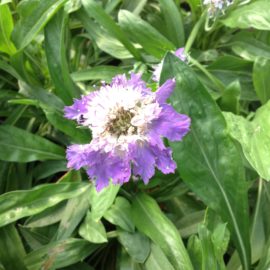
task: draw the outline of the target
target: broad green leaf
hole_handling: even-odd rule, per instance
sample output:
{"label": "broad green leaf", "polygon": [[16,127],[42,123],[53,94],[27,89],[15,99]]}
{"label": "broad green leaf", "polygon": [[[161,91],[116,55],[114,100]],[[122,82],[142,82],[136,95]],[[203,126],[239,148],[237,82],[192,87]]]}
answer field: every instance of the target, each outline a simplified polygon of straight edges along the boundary
{"label": "broad green leaf", "polygon": [[56,236],[56,240],[63,240],[71,236],[73,232],[77,226],[81,221],[89,208],[89,192],[90,186],[89,184],[89,188],[84,191],[83,193],[76,197],[69,199],[66,205],[65,209],[62,213],[61,222],[60,222]]}
{"label": "broad green leaf", "polygon": [[265,246],[263,254],[259,264],[256,268],[256,270],[262,270],[269,269],[270,267],[270,237],[268,241],[268,242]]}
{"label": "broad green leaf", "polygon": [[69,239],[62,241],[53,242],[40,248],[40,249],[34,251],[28,254],[25,258],[25,262],[28,270],[47,269],[58,269],[81,261],[95,251],[99,246],[88,242],[88,241],[81,239],[69,238]]}
{"label": "broad green leaf", "polygon": [[4,52],[10,55],[14,54],[16,52],[16,48],[15,47],[10,39],[11,33],[13,29],[13,21],[11,13],[9,9],[8,4],[3,4],[5,5],[0,5],[0,51]]}
{"label": "broad green leaf", "polygon": [[270,160],[270,120],[269,116],[270,112],[270,101],[257,110],[254,118],[251,122],[241,116],[237,116],[233,114],[229,113],[224,113],[226,118],[229,129],[231,136],[237,140],[241,145],[245,156],[249,162],[258,173],[263,179],[270,180],[270,168],[269,164]]}
{"label": "broad green leaf", "polygon": [[22,259],[26,256],[22,242],[18,233],[14,225],[7,225],[7,226],[0,228],[0,261],[2,265],[3,265],[5,270],[13,270],[18,269],[23,270],[27,270],[27,269]]}
{"label": "broad green leaf", "polygon": [[78,82],[82,81],[97,80],[103,80],[108,83],[111,82],[112,78],[113,77],[119,74],[121,74],[125,73],[125,70],[120,67],[112,66],[108,66],[96,66],[86,70],[80,70],[73,73],[71,75],[74,81]]}
{"label": "broad green leaf", "polygon": [[151,55],[155,56],[156,58],[161,59],[164,55],[166,51],[175,49],[174,45],[169,41],[153,27],[145,21],[139,17],[126,10],[121,10],[118,15],[119,19],[119,25],[123,28],[133,41],[140,44],[145,51]]}
{"label": "broad green leaf", "polygon": [[79,233],[81,237],[92,243],[102,243],[107,242],[106,230],[105,229],[101,221],[99,220],[97,221],[93,219],[92,214],[91,212],[88,212],[86,217],[84,221],[81,225],[79,229]]}
{"label": "broad green leaf", "polygon": [[115,22],[103,9],[96,1],[92,0],[82,0],[83,7],[90,17],[94,18],[97,22],[110,32],[113,36],[123,44],[126,48],[137,60],[138,60],[142,59],[138,51],[130,42],[122,30]]}
{"label": "broad green leaf", "polygon": [[28,162],[38,160],[60,160],[64,159],[64,149],[57,145],[37,135],[35,135],[22,129],[13,126],[5,125],[0,126],[0,143],[1,149],[0,156],[0,160],[8,161],[23,162]]}
{"label": "broad green leaf", "polygon": [[155,200],[143,193],[141,193],[134,198],[132,206],[132,213],[134,222],[139,231],[145,234],[156,244],[160,247],[169,260],[172,265],[173,265],[174,269],[185,270],[193,269],[188,255],[181,238],[177,230],[171,221],[163,214]]}
{"label": "broad green leaf", "polygon": [[270,59],[267,59],[259,57],[255,60],[253,70],[253,81],[256,93],[262,103],[265,104],[270,98],[270,75],[269,77],[270,71]]}
{"label": "broad green leaf", "polygon": [[175,269],[169,261],[159,246],[158,246],[153,243],[151,245],[151,252],[145,263],[145,266],[146,270],[154,270],[152,269],[159,270],[173,270]]}
{"label": "broad green leaf", "polygon": [[131,214],[131,206],[129,202],[129,201],[122,197],[118,196],[115,200],[115,203],[105,212],[104,217],[107,220],[111,223],[118,226],[124,230],[128,231],[129,232],[134,232],[134,225],[132,221]]}
{"label": "broad green leaf", "polygon": [[169,39],[174,43],[177,48],[182,47],[184,46],[185,42],[185,35],[183,21],[180,11],[175,3],[175,1],[171,0],[159,0],[160,7],[166,24],[166,30]]}
{"label": "broad green leaf", "polygon": [[60,183],[58,184],[48,184],[37,187],[31,190],[11,191],[13,192],[6,193],[0,196],[0,226],[3,226],[24,217],[36,214],[62,201],[80,195],[90,186],[84,183]]}
{"label": "broad green leaf", "polygon": [[187,65],[172,54],[168,54],[165,59],[161,76],[161,83],[173,76],[176,80],[176,86],[170,100],[175,109],[181,113],[185,113],[191,117],[191,129],[182,142],[170,143],[174,154],[174,158],[178,165],[182,177],[186,184],[209,206],[219,213],[225,222],[227,222],[232,235],[232,239],[236,246],[242,260],[244,270],[249,269],[250,261],[249,226],[247,196],[247,185],[245,181],[244,169],[240,155],[234,143],[227,132],[225,119],[214,101],[193,72]]}
{"label": "broad green leaf", "polygon": [[51,78],[53,83],[55,87],[55,91],[56,95],[60,97],[65,103],[69,105],[73,103],[73,98],[76,98],[80,96],[80,91],[72,80],[69,74],[69,70],[68,66],[66,49],[67,47],[65,37],[67,27],[68,23],[68,18],[67,14],[64,9],[60,9],[54,16],[46,26],[45,29],[45,49],[48,66]]}
{"label": "broad green leaf", "polygon": [[247,5],[242,5],[237,8],[236,9],[231,11],[226,18],[222,20],[222,24],[223,23],[227,26],[233,28],[242,28],[246,29],[253,28],[261,30],[270,30],[270,2],[267,0],[261,0],[257,1],[254,1]]}
{"label": "broad green leaf", "polygon": [[134,261],[140,263],[144,263],[147,258],[149,255],[151,249],[150,246],[150,242],[148,238],[144,235],[138,232],[132,233],[127,232],[122,230],[118,230],[117,232],[118,234],[118,238],[120,242]]}
{"label": "broad green leaf", "polygon": [[115,185],[111,183],[109,183],[111,184],[99,192],[97,192],[95,187],[93,185],[90,192],[90,197],[91,213],[93,220],[97,221],[101,219],[105,213],[110,207],[113,203],[118,192],[120,187],[119,185]]}
{"label": "broad green leaf", "polygon": [[15,26],[12,35],[12,37],[15,43],[16,47],[20,50],[26,46],[35,38],[38,33],[45,25],[50,19],[61,7],[67,0],[22,0],[17,7],[17,10],[20,16],[20,19]]}

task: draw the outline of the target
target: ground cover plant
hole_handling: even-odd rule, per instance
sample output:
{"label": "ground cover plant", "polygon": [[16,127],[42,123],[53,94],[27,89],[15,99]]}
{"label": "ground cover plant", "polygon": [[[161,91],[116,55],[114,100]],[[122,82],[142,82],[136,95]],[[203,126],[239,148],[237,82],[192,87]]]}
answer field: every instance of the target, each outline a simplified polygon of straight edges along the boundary
{"label": "ground cover plant", "polygon": [[66,0],[1,0],[0,6],[0,270],[36,270],[63,269],[67,270],[160,269],[203,270],[221,269],[270,270],[270,111],[270,0]]}

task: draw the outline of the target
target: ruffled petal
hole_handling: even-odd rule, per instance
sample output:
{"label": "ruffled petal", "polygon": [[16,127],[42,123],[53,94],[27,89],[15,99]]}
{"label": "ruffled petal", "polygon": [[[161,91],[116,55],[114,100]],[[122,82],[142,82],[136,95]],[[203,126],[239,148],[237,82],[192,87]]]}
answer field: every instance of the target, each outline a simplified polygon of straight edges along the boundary
{"label": "ruffled petal", "polygon": [[91,148],[90,144],[83,145],[79,145],[75,144],[68,147],[67,148],[66,153],[66,157],[68,161],[67,166],[68,168],[72,168],[76,170],[79,170],[80,168],[85,166],[89,164],[88,157],[88,152],[89,152]]}
{"label": "ruffled petal", "polygon": [[83,116],[88,110],[88,104],[91,99],[95,96],[95,92],[93,92],[86,96],[82,96],[81,99],[74,99],[74,101],[73,105],[64,107],[64,116],[68,119],[77,120],[80,125],[83,120],[84,120]]}
{"label": "ruffled petal", "polygon": [[156,160],[156,164],[157,168],[165,174],[174,173],[175,170],[177,166],[172,157],[172,151],[170,148],[160,149],[156,147],[154,150],[157,158]]}
{"label": "ruffled petal", "polygon": [[133,166],[133,173],[134,175],[138,175],[141,177],[145,184],[147,184],[148,183],[150,178],[154,175],[155,171],[155,155],[151,149],[150,145],[147,143],[142,144],[142,145],[137,143],[132,152]]}
{"label": "ruffled petal", "polygon": [[87,158],[91,159],[91,164],[87,170],[89,177],[95,179],[97,192],[99,191],[108,185],[111,178],[114,184],[122,184],[129,181],[131,174],[131,170],[129,160],[116,156],[106,153],[98,152],[94,152]]}
{"label": "ruffled petal", "polygon": [[172,106],[165,104],[163,104],[162,106],[161,104],[162,110],[158,119],[153,122],[152,127],[152,132],[155,132],[160,135],[168,138],[169,140],[174,141],[180,140],[188,133],[190,126],[190,122],[191,122],[190,118],[186,115],[177,113]]}
{"label": "ruffled petal", "polygon": [[161,104],[166,103],[166,100],[169,98],[173,91],[175,87],[175,79],[169,79],[157,90],[156,94],[156,98],[157,102]]}

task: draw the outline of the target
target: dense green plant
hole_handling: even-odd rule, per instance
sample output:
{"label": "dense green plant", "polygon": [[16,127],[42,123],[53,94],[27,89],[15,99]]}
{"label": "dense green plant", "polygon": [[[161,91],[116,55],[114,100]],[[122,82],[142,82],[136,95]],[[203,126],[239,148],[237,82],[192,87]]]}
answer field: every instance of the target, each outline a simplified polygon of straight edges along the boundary
{"label": "dense green plant", "polygon": [[[163,269],[194,269],[265,270],[270,268],[270,184],[270,111],[270,0],[234,1],[220,10],[195,0],[1,0],[0,5],[0,216],[0,270],[75,269]],[[192,118],[191,132],[180,142],[169,143],[179,170],[174,174],[164,175],[157,172],[146,187],[141,181],[130,182],[120,187],[112,185],[98,193],[83,171],[68,170],[66,166],[65,148],[72,143],[89,143],[91,135],[88,129],[77,128],[75,123],[63,118],[63,108],[81,95],[93,90],[104,81],[109,83],[114,75],[132,71],[143,73],[143,77],[154,90],[158,87],[151,79],[153,66],[163,61],[160,83],[171,77],[176,78],[176,87],[170,101],[176,110]],[[171,53],[179,47],[184,47],[189,59],[184,63]]]}

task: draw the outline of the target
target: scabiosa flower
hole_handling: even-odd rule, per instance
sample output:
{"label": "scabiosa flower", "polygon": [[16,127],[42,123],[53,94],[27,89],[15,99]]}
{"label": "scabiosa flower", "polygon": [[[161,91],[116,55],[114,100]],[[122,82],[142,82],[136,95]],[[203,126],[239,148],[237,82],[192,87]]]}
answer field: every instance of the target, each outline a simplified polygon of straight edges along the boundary
{"label": "scabiosa flower", "polygon": [[232,4],[233,0],[204,0],[203,4],[208,6],[208,12],[210,16],[214,16],[219,10],[223,12],[225,8]]}
{"label": "scabiosa flower", "polygon": [[[159,64],[153,66],[154,69],[152,79],[157,82],[159,81],[162,68],[163,63],[163,59]],[[187,55],[184,51],[184,48],[180,48],[178,49],[174,52],[175,56],[176,56],[182,61],[186,62],[187,60]]]}
{"label": "scabiosa flower", "polygon": [[154,174],[156,168],[166,174],[174,172],[176,165],[172,158],[172,152],[170,148],[166,148],[162,140],[162,136],[174,141],[181,140],[184,135],[189,131],[190,123],[190,118],[185,115],[177,113],[172,106],[166,103],[166,101],[173,91],[176,82],[172,79],[167,80],[154,94],[146,85],[139,74],[131,74],[131,78],[127,79],[125,75],[119,75],[114,77],[110,85],[103,85],[100,89],[74,101],[74,105],[65,107],[65,118],[76,120],[78,124],[90,128],[92,132],[92,140],[89,144],[83,145],[72,145],[67,148],[67,153],[68,167],[77,170],[84,166],[91,180],[95,180],[97,191],[108,185],[111,178],[114,184],[122,184],[129,181],[131,175],[140,176],[146,184]]}

